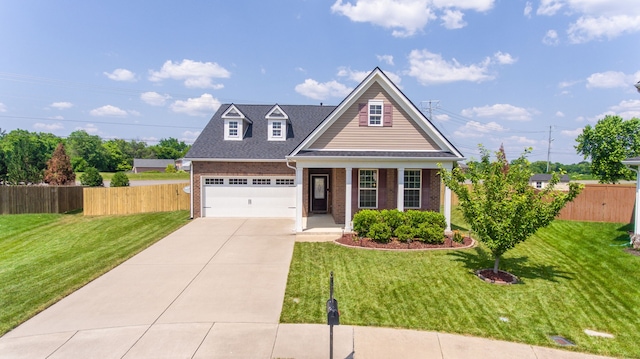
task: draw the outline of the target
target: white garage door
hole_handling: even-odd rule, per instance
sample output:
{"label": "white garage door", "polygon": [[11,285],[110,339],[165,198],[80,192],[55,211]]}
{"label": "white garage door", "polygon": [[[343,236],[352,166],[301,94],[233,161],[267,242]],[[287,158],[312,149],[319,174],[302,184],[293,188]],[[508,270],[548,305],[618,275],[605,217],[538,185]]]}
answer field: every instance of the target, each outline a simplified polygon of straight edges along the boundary
{"label": "white garage door", "polygon": [[262,217],[295,218],[296,192],[295,179],[291,177],[212,177],[204,178],[203,207],[203,216],[208,217]]}

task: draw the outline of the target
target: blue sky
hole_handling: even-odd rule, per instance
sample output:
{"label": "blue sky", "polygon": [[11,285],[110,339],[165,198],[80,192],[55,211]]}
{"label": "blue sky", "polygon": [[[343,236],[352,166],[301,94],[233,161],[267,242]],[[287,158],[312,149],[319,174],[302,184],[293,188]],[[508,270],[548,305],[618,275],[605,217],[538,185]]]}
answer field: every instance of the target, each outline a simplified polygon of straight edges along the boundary
{"label": "blue sky", "polygon": [[534,147],[529,159],[546,161],[551,127],[551,162],[574,163],[583,159],[574,152],[575,138],[587,124],[592,124],[609,113],[627,118],[640,117],[640,95],[633,86],[640,78],[640,8],[636,0],[386,0],[170,1],[68,1],[0,0],[0,129],[10,131],[17,128],[66,136],[79,128],[103,138],[154,141],[172,136],[190,144],[222,103],[281,104],[337,104],[377,65],[428,115],[431,102],[431,121],[468,157],[477,157],[477,144],[496,151],[503,142],[509,158],[517,157],[525,147]]}

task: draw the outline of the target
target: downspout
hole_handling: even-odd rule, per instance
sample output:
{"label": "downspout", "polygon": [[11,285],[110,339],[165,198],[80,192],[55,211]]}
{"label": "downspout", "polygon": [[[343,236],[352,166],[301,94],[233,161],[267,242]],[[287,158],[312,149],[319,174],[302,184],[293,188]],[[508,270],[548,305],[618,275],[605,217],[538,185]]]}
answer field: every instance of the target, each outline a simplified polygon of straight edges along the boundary
{"label": "downspout", "polygon": [[190,215],[190,219],[194,219],[194,203],[193,199],[194,191],[194,184],[193,179],[194,181],[193,174],[194,170],[193,161],[191,161],[190,166]]}

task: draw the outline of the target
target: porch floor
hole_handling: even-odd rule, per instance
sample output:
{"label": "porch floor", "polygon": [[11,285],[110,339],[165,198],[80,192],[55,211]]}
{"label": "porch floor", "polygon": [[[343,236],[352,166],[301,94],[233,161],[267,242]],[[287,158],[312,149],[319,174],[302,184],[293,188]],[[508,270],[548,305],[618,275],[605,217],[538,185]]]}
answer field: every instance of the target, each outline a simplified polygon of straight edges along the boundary
{"label": "porch floor", "polygon": [[336,224],[331,214],[311,214],[307,217],[303,217],[303,230],[300,234],[307,234],[311,235],[324,234],[332,235],[336,234],[341,235],[344,229],[344,224]]}

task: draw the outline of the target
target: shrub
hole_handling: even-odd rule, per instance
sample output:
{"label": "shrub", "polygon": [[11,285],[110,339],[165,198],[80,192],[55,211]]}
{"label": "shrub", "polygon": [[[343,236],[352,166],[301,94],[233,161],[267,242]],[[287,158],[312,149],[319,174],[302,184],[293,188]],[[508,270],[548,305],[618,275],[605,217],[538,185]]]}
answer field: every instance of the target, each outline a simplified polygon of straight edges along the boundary
{"label": "shrub", "polygon": [[81,176],[80,179],[82,185],[92,187],[103,187],[103,178],[95,167],[88,167],[85,171]]}
{"label": "shrub", "polygon": [[354,216],[353,221],[353,229],[359,237],[367,236],[370,230],[370,227],[374,224],[382,222],[382,218],[379,211],[366,209],[358,211]]}
{"label": "shrub", "polygon": [[128,177],[124,172],[118,172],[113,175],[113,176],[110,183],[110,187],[126,187],[130,185]]}
{"label": "shrub", "polygon": [[444,234],[443,229],[440,228],[427,223],[423,223],[417,228],[416,234],[417,238],[421,241],[432,244],[440,244],[444,243]]}
{"label": "shrub", "polygon": [[430,211],[409,210],[407,212],[408,220],[409,224],[415,228],[417,228],[424,223],[427,223],[433,226],[440,227],[443,231],[446,227],[446,221],[445,217],[441,213]]}
{"label": "shrub", "polygon": [[385,243],[389,242],[392,236],[392,232],[390,227],[385,223],[380,222],[372,224],[367,235],[368,237],[377,242]]}
{"label": "shrub", "polygon": [[175,166],[176,165],[168,164],[165,169],[165,173],[176,173],[177,171],[177,170]]}
{"label": "shrub", "polygon": [[454,230],[453,233],[452,240],[455,242],[459,243],[463,243],[464,241],[464,237],[462,233],[458,230]]}
{"label": "shrub", "polygon": [[397,209],[385,209],[380,212],[383,222],[387,224],[391,229],[394,233],[396,229],[402,225],[406,224],[406,217],[405,213],[400,211]]}
{"label": "shrub", "polygon": [[394,233],[398,240],[402,242],[406,242],[415,238],[415,234],[416,230],[412,227],[408,225],[404,224],[402,224],[395,229]]}

